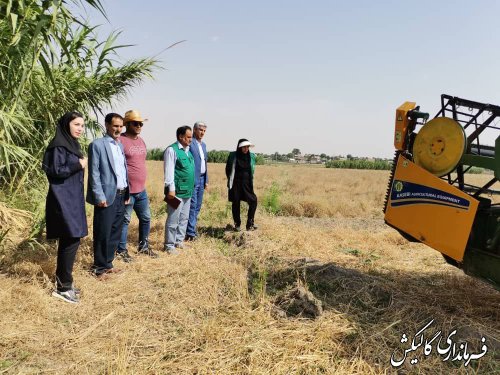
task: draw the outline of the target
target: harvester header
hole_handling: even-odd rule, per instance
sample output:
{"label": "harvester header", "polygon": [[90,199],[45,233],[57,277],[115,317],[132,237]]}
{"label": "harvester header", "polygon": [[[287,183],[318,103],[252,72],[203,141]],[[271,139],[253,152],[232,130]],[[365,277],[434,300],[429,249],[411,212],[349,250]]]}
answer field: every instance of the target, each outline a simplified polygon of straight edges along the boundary
{"label": "harvester header", "polygon": [[[390,178],[384,209],[386,223],[396,229],[408,240],[424,243],[442,253],[447,262],[462,269],[467,273],[500,288],[500,206],[492,203],[490,195],[500,193],[491,189],[500,177],[500,128],[496,125],[500,117],[500,107],[445,95],[441,95],[441,108],[433,119],[428,121],[429,115],[421,110],[414,102],[406,102],[396,109],[394,144],[396,151]],[[475,166],[493,171],[484,184],[473,184],[469,182],[469,171]],[[486,144],[493,141],[495,146]]]}

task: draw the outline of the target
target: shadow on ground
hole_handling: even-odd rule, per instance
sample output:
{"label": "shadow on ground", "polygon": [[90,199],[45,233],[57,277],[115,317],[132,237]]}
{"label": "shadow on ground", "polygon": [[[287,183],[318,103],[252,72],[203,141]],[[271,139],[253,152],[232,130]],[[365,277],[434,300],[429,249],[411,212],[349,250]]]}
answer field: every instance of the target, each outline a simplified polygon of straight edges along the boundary
{"label": "shadow on ground", "polygon": [[[324,263],[311,258],[291,259],[269,258],[264,265],[252,266],[248,269],[248,290],[253,295],[266,294],[273,304],[273,313],[278,318],[302,318],[315,319],[327,311],[342,314],[363,331],[373,333],[387,328],[387,337],[393,337],[394,345],[398,344],[400,335],[408,330],[408,324],[425,323],[435,319],[434,328],[439,327],[448,333],[457,329],[454,339],[457,343],[464,342],[475,343],[475,352],[480,352],[480,337],[486,337],[491,358],[500,359],[500,342],[498,334],[500,327],[499,293],[492,288],[466,276],[426,275],[394,273],[366,273],[331,263]],[[361,333],[351,336],[354,351],[359,340],[366,340]]]}
{"label": "shadow on ground", "polygon": [[206,227],[199,227],[198,230],[199,234],[202,235],[200,234],[216,239],[223,239],[225,235],[225,233],[231,228],[225,227],[208,226]]}
{"label": "shadow on ground", "polygon": [[[57,240],[48,240],[42,237],[23,241],[0,252],[0,272],[12,276],[30,279],[35,278],[46,281],[55,274],[57,255],[57,248],[58,244]],[[77,264],[83,268],[90,270],[92,263],[92,238],[88,236],[82,239],[77,254]]]}

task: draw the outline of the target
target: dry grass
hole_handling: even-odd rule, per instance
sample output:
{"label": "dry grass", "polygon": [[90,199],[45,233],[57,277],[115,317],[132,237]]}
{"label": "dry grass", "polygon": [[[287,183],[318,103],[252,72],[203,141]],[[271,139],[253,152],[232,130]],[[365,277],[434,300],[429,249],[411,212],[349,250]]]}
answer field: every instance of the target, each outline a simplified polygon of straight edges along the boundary
{"label": "dry grass", "polygon": [[[393,350],[409,347],[399,343],[402,333],[413,334],[432,318],[436,319],[433,331],[459,329],[458,335],[473,345],[471,351],[478,352],[479,339],[485,334],[491,347],[487,355],[465,368],[459,363],[443,362],[435,352],[412,367],[408,361],[398,373],[470,373],[487,374],[500,373],[498,358],[500,327],[500,293],[445,264],[438,253],[420,244],[410,244],[383,223],[381,210],[388,172],[321,169],[304,166],[258,166],[255,189],[261,202],[274,182],[279,186],[283,216],[268,215],[260,208],[256,217],[261,229],[252,233],[234,234],[223,230],[231,221],[227,202],[223,165],[210,165],[211,181],[200,219],[201,239],[177,257],[162,256],[156,260],[137,257],[133,264],[118,264],[127,271],[106,282],[99,282],[86,272],[92,261],[90,237],[85,239],[80,249],[75,272],[76,283],[84,292],[79,306],[67,305],[51,297],[49,278],[53,276],[55,265],[55,244],[43,243],[33,248],[12,239],[2,251],[6,274],[0,277],[0,373],[86,373],[359,374],[395,373],[389,362]],[[323,303],[324,314],[314,320],[278,315],[274,302],[298,282],[305,284]],[[161,162],[150,162],[148,188],[154,215],[151,239],[154,249],[162,248],[164,214]],[[13,225],[5,216],[25,221],[15,213],[0,216],[2,226]],[[131,223],[130,240],[137,237],[137,221]]]}

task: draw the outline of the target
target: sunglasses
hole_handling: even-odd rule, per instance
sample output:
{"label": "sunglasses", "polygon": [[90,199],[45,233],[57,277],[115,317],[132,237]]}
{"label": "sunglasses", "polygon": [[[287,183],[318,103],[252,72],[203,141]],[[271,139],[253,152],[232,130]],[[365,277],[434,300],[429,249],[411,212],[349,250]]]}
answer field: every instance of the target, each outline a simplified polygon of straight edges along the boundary
{"label": "sunglasses", "polygon": [[129,124],[135,126],[142,127],[144,124],[141,122],[134,121],[130,121]]}

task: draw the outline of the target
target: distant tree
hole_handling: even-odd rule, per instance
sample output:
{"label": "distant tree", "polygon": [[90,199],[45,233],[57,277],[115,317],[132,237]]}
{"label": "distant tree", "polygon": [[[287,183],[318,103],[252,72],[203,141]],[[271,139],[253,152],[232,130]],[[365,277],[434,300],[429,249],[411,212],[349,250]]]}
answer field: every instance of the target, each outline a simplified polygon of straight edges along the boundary
{"label": "distant tree", "polygon": [[261,165],[265,164],[265,162],[264,155],[262,154],[256,154],[256,163],[257,165]]}
{"label": "distant tree", "polygon": [[226,163],[227,159],[229,155],[229,151],[222,151],[212,150],[208,152],[208,157],[207,161],[209,162],[216,163]]}
{"label": "distant tree", "polygon": [[294,156],[299,155],[301,154],[300,150],[298,148],[294,148],[292,151],[292,153]]}
{"label": "distant tree", "polygon": [[147,151],[147,154],[146,159],[149,160],[163,160],[164,150],[165,149],[155,148]]}
{"label": "distant tree", "polygon": [[390,170],[392,165],[390,161],[373,161],[358,159],[349,159],[347,160],[333,160],[326,163],[326,168],[332,168],[355,169],[362,169],[383,170]]}
{"label": "distant tree", "polygon": [[[224,151],[212,150],[208,152],[208,156],[207,161],[211,163],[226,163],[229,156],[230,151]],[[259,154],[256,154],[256,164],[259,165],[265,164],[265,157],[267,156],[261,153],[257,153]]]}
{"label": "distant tree", "polygon": [[354,159],[352,155],[351,154],[347,154],[346,158],[349,160],[350,160]]}
{"label": "distant tree", "polygon": [[295,155],[292,153],[288,153],[287,156],[288,159],[290,159],[294,158]]}

